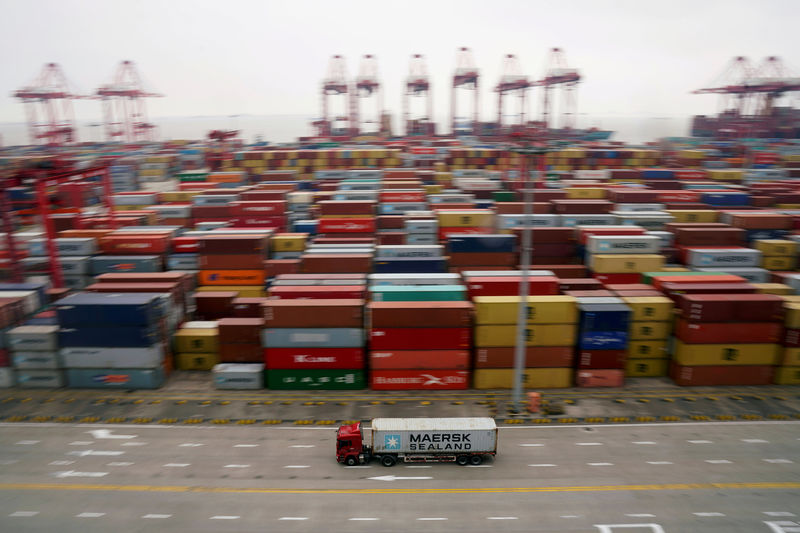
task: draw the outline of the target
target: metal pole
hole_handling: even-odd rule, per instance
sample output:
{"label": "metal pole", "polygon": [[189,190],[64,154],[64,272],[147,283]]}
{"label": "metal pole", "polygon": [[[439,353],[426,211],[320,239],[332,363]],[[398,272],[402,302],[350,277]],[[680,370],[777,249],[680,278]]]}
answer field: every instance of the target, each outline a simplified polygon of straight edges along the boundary
{"label": "metal pole", "polygon": [[55,240],[57,237],[54,224],[50,216],[49,202],[47,192],[47,186],[58,184],[58,180],[49,180],[41,176],[37,176],[36,183],[36,193],[40,216],[46,233],[45,240],[46,250],[49,256],[50,274],[54,288],[64,288],[64,282],[60,261]]}

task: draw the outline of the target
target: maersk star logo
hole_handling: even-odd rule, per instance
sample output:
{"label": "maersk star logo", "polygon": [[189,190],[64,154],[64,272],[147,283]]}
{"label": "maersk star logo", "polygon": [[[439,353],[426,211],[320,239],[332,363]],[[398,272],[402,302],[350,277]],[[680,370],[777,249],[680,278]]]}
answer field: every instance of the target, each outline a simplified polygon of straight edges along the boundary
{"label": "maersk star logo", "polygon": [[400,435],[385,435],[384,444],[385,449],[400,449]]}

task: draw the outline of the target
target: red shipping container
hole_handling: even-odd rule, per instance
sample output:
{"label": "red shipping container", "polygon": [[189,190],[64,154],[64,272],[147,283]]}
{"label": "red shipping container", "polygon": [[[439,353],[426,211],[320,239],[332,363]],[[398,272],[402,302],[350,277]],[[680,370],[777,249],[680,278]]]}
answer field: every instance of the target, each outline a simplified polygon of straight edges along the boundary
{"label": "red shipping container", "polygon": [[449,253],[449,266],[457,267],[458,266],[504,266],[511,267],[516,264],[516,254],[507,252],[485,252],[463,253]]}
{"label": "red shipping container", "polygon": [[317,285],[313,286],[305,285],[280,285],[269,288],[268,295],[271,299],[364,299],[366,296],[366,290],[364,285]]}
{"label": "red shipping container", "polygon": [[373,258],[372,254],[305,254],[301,256],[301,271],[304,273],[365,273],[371,271]]}
{"label": "red shipping container", "polygon": [[369,367],[374,370],[399,369],[469,369],[470,363],[470,352],[465,350],[395,350],[391,351],[372,351],[369,355]]}
{"label": "red shipping container", "polygon": [[218,338],[220,344],[261,344],[261,332],[265,325],[263,318],[226,318],[218,320]]}
{"label": "red shipping container", "polygon": [[231,216],[231,212],[229,206],[201,206],[193,205],[191,211],[191,217],[194,219],[226,219]]}
{"label": "red shipping container", "polygon": [[265,273],[267,278],[272,278],[279,275],[294,274],[299,272],[301,260],[297,259],[285,259],[281,260],[271,259],[263,262]]}
{"label": "red shipping container", "polygon": [[[559,368],[572,367],[574,359],[574,346],[553,346],[551,347],[526,347],[525,356],[525,368]],[[507,347],[483,347],[475,349],[475,368],[514,368],[515,348]]]}
{"label": "red shipping container", "polygon": [[410,202],[419,203],[426,202],[426,193],[422,190],[417,191],[409,190],[384,190],[379,192],[379,201],[388,203],[395,202]]}
{"label": "red shipping container", "polygon": [[172,239],[171,245],[173,253],[196,253],[199,251],[199,247],[198,242],[196,237],[176,237]]}
{"label": "red shipping container", "polygon": [[774,321],[781,322],[783,313],[783,298],[776,295],[754,294],[685,294],[677,298],[677,307],[683,319],[693,322],[755,322]]}
{"label": "red shipping container", "polygon": [[269,249],[269,231],[266,231],[262,234],[213,234],[198,236],[199,253],[206,254],[253,254],[257,253],[266,254]]}
{"label": "red shipping container", "polygon": [[618,369],[593,369],[589,370],[580,370],[576,372],[576,385],[579,387],[586,387],[590,388],[599,387],[622,387],[624,384],[624,370]]}
{"label": "red shipping container", "polygon": [[349,201],[322,200],[316,203],[322,216],[344,217],[355,215],[374,215],[376,210],[377,202],[365,200]]}
{"label": "red shipping container", "polygon": [[[483,277],[470,277],[466,283],[469,299],[479,296],[511,296],[518,295],[520,289],[521,277],[511,276]],[[528,276],[529,288],[528,295],[557,295],[559,292],[559,282],[558,278],[551,276]]]}
{"label": "red shipping container", "polygon": [[675,241],[676,245],[740,245],[744,243],[746,233],[744,229],[729,227],[705,228],[684,228],[675,228]]}
{"label": "red shipping container", "polygon": [[116,234],[111,234],[98,239],[99,246],[103,253],[111,255],[135,255],[142,254],[149,255],[165,253],[169,251],[170,236],[163,234],[128,234],[124,235]]}
{"label": "red shipping container", "polygon": [[578,238],[578,242],[583,245],[587,244],[589,236],[598,235],[622,236],[631,235],[645,235],[647,231],[642,228],[636,227],[625,228],[615,227],[609,227],[605,228],[601,226],[595,227],[584,227],[577,230]]}
{"label": "red shipping container", "polygon": [[635,273],[606,273],[604,274],[596,273],[592,276],[603,284],[620,284],[635,283],[641,280],[641,274]]}
{"label": "red shipping container", "polygon": [[265,228],[274,229],[280,232],[286,231],[287,227],[285,216],[275,216],[271,217],[261,216],[239,216],[231,218],[231,227],[240,228]]}
{"label": "red shipping container", "polygon": [[[744,278],[738,276],[725,274],[726,275],[665,275],[656,275],[652,276],[652,282],[654,287],[660,290],[665,283],[685,285],[696,284],[710,285],[711,284],[732,284],[747,283]],[[637,281],[631,281],[627,283],[634,283]],[[626,282],[617,282],[621,284]]]}
{"label": "red shipping container", "polygon": [[367,305],[370,327],[408,328],[423,327],[450,328],[467,327],[471,325],[473,306],[471,302],[464,301],[412,302],[371,302]]}
{"label": "red shipping container", "polygon": [[234,344],[220,344],[218,351],[220,362],[229,363],[261,363],[263,360],[263,349],[260,343],[253,344],[239,343]]}
{"label": "red shipping container", "polygon": [[5,349],[0,349],[0,367],[7,367],[11,366],[11,360],[9,351]]}
{"label": "red shipping container", "polygon": [[243,192],[240,197],[244,201],[280,201],[285,199],[286,195],[286,191],[276,191],[256,190]]}
{"label": "red shipping container", "polygon": [[695,170],[675,169],[674,174],[675,178],[679,180],[703,180],[708,178],[708,172],[704,170]]}
{"label": "red shipping container", "polygon": [[254,297],[240,297],[235,299],[234,299],[232,307],[233,316],[239,318],[261,318],[263,315],[262,303],[266,302],[266,298]]}
{"label": "red shipping container", "polygon": [[318,233],[374,233],[376,229],[375,218],[323,218],[319,220]]}
{"label": "red shipping container", "polygon": [[570,290],[562,291],[562,295],[571,296],[576,298],[593,297],[615,297],[617,293],[607,290],[600,289],[598,290]]}
{"label": "red shipping container", "polygon": [[536,269],[551,271],[555,274],[555,276],[562,280],[566,279],[585,278],[587,274],[587,269],[584,265],[568,264],[537,264]]}
{"label": "red shipping container", "polygon": [[364,367],[364,348],[265,348],[263,352],[264,362],[267,369],[310,369],[314,368],[343,369],[360,369]]}
{"label": "red shipping container", "polygon": [[372,351],[383,350],[457,350],[471,347],[471,340],[472,332],[471,328],[372,328],[370,332],[370,347]]}
{"label": "red shipping container", "polygon": [[785,334],[783,340],[783,345],[787,347],[800,347],[800,329],[788,328],[790,329],[786,329]]}
{"label": "red shipping container", "polygon": [[577,367],[581,369],[624,369],[627,356],[626,350],[582,350],[577,354],[576,363]]}
{"label": "red shipping container", "polygon": [[590,278],[559,279],[559,290],[563,292],[564,291],[575,290],[584,291],[603,290],[604,288],[602,283],[598,280]]}
{"label": "red shipping container", "polygon": [[281,201],[238,201],[229,203],[231,214],[234,216],[242,216],[265,217],[282,216],[286,213],[287,201],[279,200]]}
{"label": "red shipping container", "polygon": [[207,270],[252,270],[263,269],[263,264],[265,260],[264,255],[254,254],[203,254],[198,256],[198,264],[200,269]]}
{"label": "red shipping container", "polygon": [[621,298],[626,297],[658,297],[665,295],[659,291],[653,290],[643,290],[641,291],[635,290],[631,291],[612,291],[616,296]]}
{"label": "red shipping container", "polygon": [[370,373],[370,388],[374,390],[462,390],[468,388],[470,373],[464,370],[376,370]]}
{"label": "red shipping container", "polygon": [[376,222],[378,230],[401,230],[404,228],[404,224],[406,217],[402,215],[381,215],[376,217]]}
{"label": "red shipping container", "polygon": [[763,365],[705,366],[682,366],[673,361],[670,365],[669,377],[677,384],[683,386],[723,386],[746,385],[768,385],[772,383],[775,367]]}
{"label": "red shipping container", "polygon": [[[574,242],[574,232],[573,228],[563,227],[553,227],[549,228],[534,228],[530,230],[533,243],[540,244],[565,244]],[[521,237],[524,229],[520,227],[516,227],[511,230],[518,238],[518,242],[521,242]]]}
{"label": "red shipping container", "polygon": [[378,242],[379,245],[402,245],[406,244],[407,234],[405,231],[382,231],[377,234]]}
{"label": "red shipping container", "polygon": [[659,191],[634,189],[626,188],[619,189],[611,189],[609,192],[608,199],[613,202],[618,203],[655,203],[659,201],[658,196]]}
{"label": "red shipping container", "polygon": [[752,322],[746,323],[742,322],[732,323],[700,322],[690,322],[680,318],[675,325],[675,337],[686,343],[700,344],[705,343],[709,344],[718,343],[777,343],[781,341],[782,325],[778,322]]}
{"label": "red shipping container", "polygon": [[[495,214],[524,214],[526,210],[526,204],[523,202],[499,202],[494,204]],[[553,209],[552,203],[548,202],[536,201],[531,203],[531,214],[551,214]],[[536,228],[540,230],[545,228]]]}

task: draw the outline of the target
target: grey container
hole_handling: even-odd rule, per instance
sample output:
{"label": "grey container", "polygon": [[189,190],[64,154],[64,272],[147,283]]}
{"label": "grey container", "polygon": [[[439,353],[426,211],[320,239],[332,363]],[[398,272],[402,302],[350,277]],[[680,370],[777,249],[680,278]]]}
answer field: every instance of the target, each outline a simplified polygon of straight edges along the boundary
{"label": "grey container", "polygon": [[368,274],[368,280],[371,285],[394,285],[398,286],[411,285],[448,285],[459,284],[462,280],[460,274],[448,273],[399,273],[397,274],[387,273]]}
{"label": "grey container", "polygon": [[756,267],[760,266],[762,259],[762,251],[751,249],[703,249],[698,247],[690,249],[688,255],[686,263],[693,267],[725,267],[729,266],[748,267]]}
{"label": "grey container", "polygon": [[271,329],[262,329],[262,346],[266,348],[356,348],[365,346],[365,339],[364,330],[360,328],[275,328]]}
{"label": "grey container", "polygon": [[38,351],[53,352],[58,350],[58,334],[59,326],[56,325],[50,326],[39,325],[41,326],[19,326],[9,331],[7,335],[7,343],[11,351]]}
{"label": "grey container", "polygon": [[[57,252],[60,256],[89,256],[97,253],[97,248],[96,239],[92,238],[56,238],[54,241]],[[43,256],[48,255],[46,243],[46,239],[35,239],[27,242],[29,255],[38,256]]]}
{"label": "grey container", "polygon": [[657,254],[661,248],[661,241],[658,236],[638,235],[589,235],[586,247],[588,252],[600,254]]}
{"label": "grey container", "polygon": [[232,202],[239,200],[239,194],[212,194],[206,195],[200,194],[192,197],[191,204],[198,206],[225,206]]}
{"label": "grey container", "polygon": [[167,268],[170,270],[185,270],[192,271],[199,270],[199,254],[193,253],[181,253],[177,254],[172,254],[167,257]]}
{"label": "grey container", "polygon": [[64,387],[66,382],[63,370],[25,370],[17,369],[15,374],[17,385],[22,388],[59,388]]}
{"label": "grey container", "polygon": [[338,201],[378,201],[378,192],[371,190],[351,190],[349,191],[339,191],[333,195],[333,200]]}
{"label": "grey container", "polygon": [[57,352],[33,351],[12,352],[12,365],[18,369],[58,369],[62,367],[61,361]]}
{"label": "grey container", "polygon": [[436,234],[438,231],[438,221],[434,219],[412,219],[404,221],[404,230],[410,234]]}
{"label": "grey container", "polygon": [[418,202],[392,202],[390,203],[381,203],[378,207],[380,214],[402,214],[411,211],[427,210],[427,204]]}
{"label": "grey container", "polygon": [[159,217],[167,219],[170,218],[191,218],[191,205],[154,205],[148,207],[148,210],[152,210],[157,212]]}
{"label": "grey container", "polygon": [[72,388],[130,389],[155,389],[161,387],[165,381],[165,374],[163,368],[151,369],[130,369],[100,368],[84,369],[72,368],[65,370],[68,386]]}
{"label": "grey container", "polygon": [[377,454],[393,453],[402,454],[455,454],[459,452],[478,453],[496,453],[498,430],[492,418],[377,418],[372,420],[370,430],[373,452]]}
{"label": "grey container", "polygon": [[459,203],[470,203],[475,201],[475,195],[468,193],[442,193],[438,194],[427,195],[429,203],[436,204]]}
{"label": "grey container", "polygon": [[728,267],[720,266],[718,267],[694,267],[693,270],[700,272],[723,272],[727,274],[740,276],[741,277],[752,283],[768,283],[771,275],[770,271],[762,268],[748,267]]}
{"label": "grey container", "polygon": [[90,257],[86,256],[67,256],[59,258],[59,262],[64,275],[70,275],[83,276],[88,274],[89,270],[89,263]]}
{"label": "grey container", "polygon": [[0,388],[9,388],[15,386],[15,373],[13,369],[9,367],[0,367]]}
{"label": "grey container", "polygon": [[407,234],[405,238],[406,244],[411,245],[416,245],[437,244],[439,241],[438,237],[436,233],[424,234],[426,233],[415,233],[411,234]]}
{"label": "grey container", "polygon": [[615,211],[628,212],[646,212],[661,211],[665,208],[664,204],[658,203],[619,203],[615,205]]}
{"label": "grey container", "polygon": [[571,227],[584,225],[595,226],[599,225],[604,226],[610,226],[620,224],[615,215],[591,214],[565,214],[560,216],[560,226]]}
{"label": "grey container", "polygon": [[90,270],[91,274],[96,275],[106,273],[125,272],[142,273],[163,272],[161,256],[153,255],[131,256],[111,256],[105,255],[90,258]]}
{"label": "grey container", "polygon": [[671,232],[665,231],[655,230],[657,231],[649,231],[645,234],[652,236],[657,236],[661,241],[661,247],[672,247],[674,243],[675,238],[675,234]]}
{"label": "grey container", "polygon": [[300,251],[295,252],[273,252],[271,255],[271,259],[281,260],[292,259],[300,259],[304,252]]}
{"label": "grey container", "polygon": [[155,344],[149,347],[135,348],[71,347],[63,348],[59,351],[60,357],[64,367],[73,368],[156,368],[161,366],[164,360],[164,351],[161,344]]}
{"label": "grey container", "polygon": [[74,290],[80,290],[85,289],[88,285],[92,284],[94,278],[92,276],[84,275],[64,275],[63,279],[65,287]]}
{"label": "grey container", "polygon": [[212,370],[214,388],[219,389],[232,389],[245,390],[264,389],[264,364],[235,364],[225,363],[215,365]]}
{"label": "grey container", "polygon": [[561,225],[559,215],[549,214],[533,214],[529,215],[521,214],[501,214],[496,216],[498,229],[509,229],[520,226],[535,227],[557,227]]}
{"label": "grey container", "polygon": [[442,257],[444,253],[444,247],[440,245],[380,245],[376,247],[375,260],[397,258],[435,258]]}

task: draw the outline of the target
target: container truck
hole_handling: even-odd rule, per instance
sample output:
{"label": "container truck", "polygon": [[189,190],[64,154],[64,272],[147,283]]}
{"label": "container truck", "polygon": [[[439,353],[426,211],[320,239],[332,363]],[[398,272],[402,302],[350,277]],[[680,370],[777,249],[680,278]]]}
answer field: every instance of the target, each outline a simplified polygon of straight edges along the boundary
{"label": "container truck", "polygon": [[497,427],[493,418],[374,418],[368,428],[359,423],[340,426],[337,432],[336,452],[337,462],[352,466],[369,462],[374,458],[388,468],[399,461],[412,463],[429,462],[455,462],[461,465],[479,465],[487,456],[495,456],[497,449]]}

